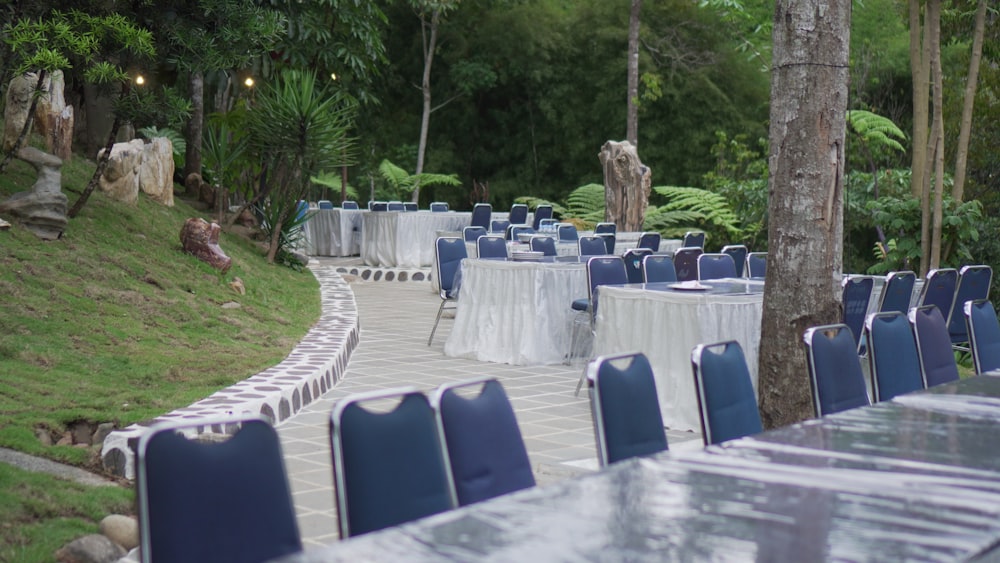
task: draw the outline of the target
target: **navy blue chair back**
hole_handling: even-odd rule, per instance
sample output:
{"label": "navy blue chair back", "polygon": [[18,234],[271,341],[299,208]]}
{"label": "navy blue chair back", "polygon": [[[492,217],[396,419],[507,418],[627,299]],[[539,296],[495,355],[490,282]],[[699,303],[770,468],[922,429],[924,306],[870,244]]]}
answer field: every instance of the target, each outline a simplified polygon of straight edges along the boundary
{"label": "navy blue chair back", "polygon": [[596,224],[594,231],[595,234],[616,234],[616,224],[612,222],[600,222]]}
{"label": "navy blue chair back", "polygon": [[616,236],[614,233],[595,233],[595,235],[603,241],[605,245],[606,253],[609,254],[615,254]]}
{"label": "navy blue chair back", "polygon": [[950,314],[947,320],[949,333],[953,344],[966,343],[969,339],[963,311],[965,302],[988,298],[991,284],[992,270],[990,266],[984,265],[967,265],[960,268],[955,296]]}
{"label": "navy blue chair back", "polygon": [[506,233],[512,222],[505,220],[492,220],[490,227],[490,232],[495,233]]}
{"label": "navy blue chair back", "polygon": [[1000,325],[994,305],[987,299],[982,299],[964,302],[964,315],[966,319],[970,348],[977,374],[1000,369]]}
{"label": "navy blue chair back", "polygon": [[483,227],[479,226],[468,226],[463,229],[463,237],[466,242],[476,242],[479,238],[488,234],[487,230]]}
{"label": "navy blue chair back", "polygon": [[517,225],[511,225],[508,229],[508,239],[514,242],[520,242],[520,234],[535,234],[535,230],[529,226]]}
{"label": "navy blue chair back", "polygon": [[928,272],[918,300],[918,307],[933,305],[937,307],[946,322],[954,301],[954,297],[958,281],[958,271],[951,268],[943,268],[941,269],[933,269]]}
{"label": "navy blue chair back", "polygon": [[490,229],[492,217],[492,206],[488,203],[476,203],[472,212],[470,223],[471,226],[480,226],[487,230]]}
{"label": "navy blue chair back", "polygon": [[672,257],[666,255],[656,254],[651,254],[643,257],[642,262],[642,266],[643,282],[647,283],[664,282],[677,282],[677,277]]}
{"label": "navy blue chair back", "polygon": [[841,321],[850,328],[854,337],[856,348],[860,349],[862,333],[875,281],[870,277],[849,277],[842,280],[842,314]]}
{"label": "navy blue chair back", "polygon": [[646,248],[658,253],[661,240],[661,235],[657,232],[642,232],[636,245],[639,248]]}
{"label": "navy blue chair back", "polygon": [[526,204],[519,204],[515,203],[511,207],[508,218],[510,224],[519,224],[517,225],[527,224],[528,208]]}
{"label": "navy blue chair back", "polygon": [[334,206],[330,200],[319,200],[318,203],[318,208],[322,210],[323,209],[333,209]]}
{"label": "navy blue chair back", "polygon": [[747,263],[746,265],[747,277],[752,278],[766,278],[766,266],[767,252],[751,252],[747,254]]}
{"label": "navy blue chair back", "polygon": [[561,223],[557,225],[557,237],[560,242],[576,242],[578,239],[578,232],[576,227],[572,224]]}
{"label": "navy blue chair back", "polygon": [[587,265],[588,289],[589,293],[591,318],[596,318],[596,314],[598,302],[599,286],[606,285],[620,285],[629,283],[623,257],[606,255],[588,258]]}
{"label": "navy blue chair back", "polygon": [[477,239],[477,253],[479,258],[508,258],[507,240],[503,236],[497,235],[483,235]]}
{"label": "navy blue chair back", "polygon": [[578,250],[580,256],[592,256],[608,254],[605,242],[602,237],[594,236],[581,236],[578,240]]}
{"label": "navy blue chair back", "polygon": [[356,201],[346,200],[342,202],[342,209],[349,210],[355,210],[359,209],[359,205]]}
{"label": "navy blue chair back", "polygon": [[683,247],[674,252],[673,259],[677,279],[679,282],[694,281],[698,279],[698,258],[704,251],[699,247]]}
{"label": "navy blue chair back", "polygon": [[533,218],[532,228],[536,231],[540,230],[541,220],[550,219],[553,217],[553,207],[550,205],[538,205],[535,210]]}
{"label": "navy blue chair back", "polygon": [[414,212],[419,210],[418,205],[416,202],[405,202],[403,203],[404,211],[410,212]]}
{"label": "navy blue chair back", "polygon": [[387,210],[396,212],[405,211],[405,205],[400,201],[391,201],[387,203]]}
{"label": "navy blue chair back", "polygon": [[681,247],[697,247],[704,248],[706,234],[701,231],[690,231],[684,234]]}
{"label": "navy blue chair back", "polygon": [[465,239],[458,237],[439,237],[435,243],[435,273],[438,279],[439,287],[440,306],[427,344],[430,346],[446,305],[455,302],[457,298],[455,281],[463,260],[467,257],[467,249]]}
{"label": "navy blue chair back", "polygon": [[[330,417],[330,433],[337,510],[341,539],[393,526],[448,510],[453,507],[445,462],[433,411],[426,397],[415,389],[397,389],[350,396],[336,403]],[[398,400],[398,404],[389,412],[379,412],[366,407],[379,400]]]}
{"label": "navy blue chair back", "polygon": [[889,400],[896,396],[923,388],[919,359],[912,328],[906,316],[898,311],[888,311],[869,315],[865,322],[864,332],[869,364],[873,402],[879,402]]}
{"label": "navy blue chair back", "polygon": [[538,221],[539,227],[533,227],[532,226],[533,230],[542,231],[549,230],[555,232],[556,228],[555,225],[559,222],[555,219],[550,217],[549,218],[545,218]]}
{"label": "navy blue chair back", "polygon": [[737,277],[735,264],[731,255],[720,253],[703,253],[697,257],[697,274],[699,280],[707,280],[725,278],[733,278]]}
{"label": "navy blue chair back", "polygon": [[[454,502],[459,507],[534,486],[535,482],[530,462],[514,412],[501,384],[495,379],[481,379],[445,385],[437,390],[432,399],[440,437],[445,446]],[[466,398],[458,393],[460,389],[480,388],[478,396]]]}
{"label": "navy blue chair back", "polygon": [[939,309],[934,304],[914,308],[909,311],[908,318],[914,330],[924,387],[930,387],[958,380],[959,374],[945,320]]}
{"label": "navy blue chair back", "polygon": [[643,258],[654,253],[649,248],[634,248],[626,251],[622,256],[626,270],[628,283],[643,283]]}
{"label": "navy blue chair back", "polygon": [[370,202],[370,210],[374,212],[383,212],[388,211],[388,202],[383,202],[376,201],[374,202]]}
{"label": "navy blue chair back", "polygon": [[909,309],[915,283],[916,277],[915,273],[911,271],[896,271],[888,273],[886,280],[879,298],[878,312],[884,312],[895,311],[901,313],[905,316]]}
{"label": "navy blue chair back", "polygon": [[731,256],[735,264],[737,277],[744,277],[746,258],[748,251],[747,247],[743,245],[726,245],[721,250],[722,253]]}
{"label": "navy blue chair back", "polygon": [[692,351],[691,358],[703,439],[706,446],[762,432],[762,425],[750,374],[742,348],[737,341],[726,341],[718,343],[697,345]]}
{"label": "navy blue chair back", "polygon": [[588,365],[588,381],[599,464],[603,466],[634,457],[651,455],[668,449],[652,368],[646,356],[642,352],[610,356],[600,356]]}
{"label": "navy blue chair back", "polygon": [[446,202],[432,202],[430,205],[430,211],[435,212],[445,212],[449,211],[449,204]]}
{"label": "navy blue chair back", "polygon": [[[231,418],[162,424],[152,427],[140,439],[137,451],[137,490],[141,544],[140,557],[143,562],[260,562],[299,552],[302,548],[279,440],[272,426],[262,418]],[[228,432],[240,428],[224,442],[202,442],[184,437],[178,430],[207,424],[216,425]]]}
{"label": "navy blue chair back", "polygon": [[835,324],[810,328],[805,331],[804,338],[807,354],[807,363],[814,407],[817,417],[871,404],[869,398],[854,337],[847,325]]}
{"label": "navy blue chair back", "polygon": [[531,251],[542,252],[544,256],[557,256],[556,242],[554,238],[547,236],[535,236],[530,239],[530,247]]}

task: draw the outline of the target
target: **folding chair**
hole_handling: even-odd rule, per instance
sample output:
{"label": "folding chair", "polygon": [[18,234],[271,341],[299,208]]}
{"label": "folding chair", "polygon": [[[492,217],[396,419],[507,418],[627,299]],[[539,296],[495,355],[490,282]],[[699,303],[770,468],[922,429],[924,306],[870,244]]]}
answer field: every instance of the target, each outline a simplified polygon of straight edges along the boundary
{"label": "folding chair", "polygon": [[605,243],[606,254],[615,254],[616,240],[616,235],[613,233],[597,233],[594,235],[601,239]]}
{"label": "folding chair", "polygon": [[575,225],[567,223],[558,223],[556,227],[557,229],[557,235],[559,242],[576,242],[578,239],[578,232]]}
{"label": "folding chair", "polygon": [[[700,280],[706,280],[737,277],[735,263],[730,255],[721,253],[704,253],[697,256],[697,278]],[[695,247],[685,247],[688,248],[697,248]]]}
{"label": "folding chair", "polygon": [[482,259],[489,258],[508,258],[507,240],[502,236],[496,235],[483,235],[477,239],[477,256]]}
{"label": "folding chair", "polygon": [[848,409],[871,404],[857,352],[857,345],[849,327],[843,324],[835,324],[808,328],[804,334],[810,383],[815,412],[818,417],[843,411]]}
{"label": "folding chair", "polygon": [[859,352],[863,349],[861,337],[874,284],[874,280],[870,277],[849,277],[842,280],[842,311],[841,322],[850,328],[855,341],[855,347]]}
{"label": "folding chair", "polygon": [[762,432],[762,426],[751,378],[742,348],[738,342],[734,340],[696,346],[690,353],[704,445],[710,445]]}
{"label": "folding chair", "polygon": [[953,304],[958,280],[958,271],[951,268],[943,268],[939,269],[933,269],[928,272],[917,303],[918,307],[933,305],[937,306],[946,323]]}
{"label": "folding chair", "polygon": [[736,268],[736,277],[744,277],[746,258],[748,251],[747,247],[743,245],[726,245],[721,249],[721,253],[726,254],[732,257]]}
{"label": "folding chair", "polygon": [[531,251],[542,252],[544,256],[557,256],[556,242],[554,238],[547,236],[536,236],[531,238],[529,243]]}
{"label": "folding chair", "polygon": [[647,248],[634,248],[626,251],[622,256],[626,269],[628,283],[644,283],[642,270],[644,258],[649,255],[653,255],[653,251]]}
{"label": "folding chair", "polygon": [[[300,552],[302,548],[279,440],[271,424],[260,417],[227,417],[164,423],[153,426],[140,438],[137,449],[137,473],[136,486],[139,514],[141,557],[142,562],[261,562]],[[191,434],[200,426],[218,427],[232,434],[224,443],[185,438],[184,430]]]}
{"label": "folding chair", "polygon": [[673,254],[673,260],[678,282],[694,281],[698,279],[698,258],[704,251],[699,247],[681,247]]}
{"label": "folding chair", "polygon": [[510,224],[522,225],[527,223],[528,209],[527,205],[515,203],[511,207],[508,217]]}
{"label": "folding chair", "polygon": [[535,231],[539,230],[541,225],[541,221],[553,218],[553,207],[550,205],[543,204],[537,206],[534,212],[532,227]]}
{"label": "folding chair", "polygon": [[347,210],[355,210],[359,209],[358,203],[356,201],[346,200],[342,202],[342,209]]}
{"label": "folding chair", "polygon": [[492,220],[490,224],[490,233],[501,233],[505,234],[510,226],[512,222],[505,220]]}
{"label": "folding chair", "polygon": [[479,238],[488,234],[487,230],[480,226],[466,226],[463,230],[463,237],[466,242],[476,242]]}
{"label": "folding chair", "polygon": [[608,254],[605,242],[602,237],[596,236],[581,236],[578,240],[578,252],[580,256],[589,256],[604,255]]}
{"label": "folding chair", "polygon": [[318,208],[322,210],[329,209],[333,209],[334,206],[330,200],[319,200],[318,203]]}
{"label": "folding chair", "polygon": [[923,388],[920,364],[912,327],[904,314],[898,311],[888,311],[869,315],[865,322],[864,331],[872,390],[873,402],[887,401],[896,396],[918,390]]}
{"label": "folding chair", "polygon": [[969,338],[963,313],[964,304],[968,301],[985,299],[989,297],[992,274],[991,266],[984,265],[967,265],[960,268],[954,299],[947,320],[948,329],[953,348],[964,351],[968,351],[968,344]]}
{"label": "folding chair", "polygon": [[642,352],[616,355],[600,356],[588,364],[587,376],[599,463],[602,467],[612,463],[638,456],[645,456],[668,450],[668,445],[658,401],[653,370],[646,356]]}
{"label": "folding chair", "polygon": [[642,232],[636,245],[637,248],[646,248],[658,253],[661,240],[661,235],[657,232]]}
{"label": "folding chair", "polygon": [[446,202],[431,202],[430,207],[430,211],[435,212],[445,212],[449,211],[449,204]]}
{"label": "folding chair", "polygon": [[682,240],[682,247],[699,247],[704,249],[706,234],[701,231],[687,231]]}
{"label": "folding chair", "polygon": [[520,234],[535,234],[535,230],[529,226],[521,225],[509,225],[507,233],[507,238],[513,242],[520,242]]}
{"label": "folding chair", "polygon": [[405,210],[405,205],[400,201],[389,201],[387,204],[387,211],[400,212]]}
{"label": "folding chair", "polygon": [[617,229],[616,224],[612,222],[600,222],[595,225],[594,231],[595,234],[610,234],[615,235]]}
{"label": "folding chair", "polygon": [[448,303],[457,304],[457,294],[455,281],[456,275],[460,269],[462,260],[468,257],[464,239],[457,237],[439,237],[435,244],[435,272],[438,276],[440,305],[427,345],[430,346],[444,310]]}
{"label": "folding chair", "polygon": [[386,202],[374,201],[376,202],[370,202],[370,211],[377,212],[383,212],[388,211],[388,203]]}
{"label": "folding chair", "polygon": [[895,271],[888,274],[879,299],[878,312],[883,312],[896,311],[901,313],[905,316],[909,309],[915,283],[916,277],[915,273],[911,271]]}
{"label": "folding chair", "polygon": [[[571,308],[581,314],[574,321],[571,350],[577,350],[577,325],[580,317],[585,315],[589,328],[593,333],[598,303],[598,288],[602,285],[619,285],[629,283],[629,279],[624,258],[614,255],[590,257],[587,262],[587,281],[588,293],[587,297],[574,300],[571,304]],[[578,395],[586,375],[586,371],[582,372],[574,394]]]}
{"label": "folding chair", "polygon": [[490,229],[492,217],[492,206],[488,203],[478,203],[474,205],[471,217],[470,224],[472,226],[480,226],[487,230]]}
{"label": "folding chair", "polygon": [[747,277],[752,278],[766,278],[766,266],[767,252],[751,252],[747,254],[747,263],[746,265]]}
{"label": "folding chair", "polygon": [[909,321],[914,330],[924,387],[930,387],[958,380],[959,374],[945,320],[937,306],[933,305],[926,305],[911,309],[908,314]]}
{"label": "folding chair", "polygon": [[403,202],[403,210],[407,212],[415,212],[419,210],[418,204],[415,202]]}
{"label": "folding chair", "polygon": [[650,254],[642,257],[642,271],[644,283],[664,282],[677,282],[677,277],[672,257],[666,255],[656,254]]}
{"label": "folding chair", "polygon": [[977,374],[1000,369],[1000,325],[994,305],[987,299],[980,299],[964,302],[964,311],[969,339],[970,349],[974,362],[975,369]]}

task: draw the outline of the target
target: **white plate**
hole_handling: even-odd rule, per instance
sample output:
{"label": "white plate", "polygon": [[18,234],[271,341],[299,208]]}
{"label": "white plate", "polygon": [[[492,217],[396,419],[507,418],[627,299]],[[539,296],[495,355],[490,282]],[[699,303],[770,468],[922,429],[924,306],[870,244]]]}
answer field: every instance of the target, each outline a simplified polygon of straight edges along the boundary
{"label": "white plate", "polygon": [[682,282],[673,284],[669,286],[671,289],[685,291],[705,291],[712,288],[710,287],[712,286],[704,285],[697,281],[691,281],[687,282]]}

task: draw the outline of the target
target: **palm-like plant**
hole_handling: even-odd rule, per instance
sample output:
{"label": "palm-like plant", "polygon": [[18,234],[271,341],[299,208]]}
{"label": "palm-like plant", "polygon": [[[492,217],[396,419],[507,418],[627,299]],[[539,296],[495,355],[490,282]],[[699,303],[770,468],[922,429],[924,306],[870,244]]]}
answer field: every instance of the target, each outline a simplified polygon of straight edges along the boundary
{"label": "palm-like plant", "polygon": [[428,173],[410,174],[405,170],[386,159],[379,164],[379,172],[389,185],[393,192],[393,199],[399,200],[410,199],[416,188],[431,185],[461,186],[461,182],[455,174],[446,174]]}

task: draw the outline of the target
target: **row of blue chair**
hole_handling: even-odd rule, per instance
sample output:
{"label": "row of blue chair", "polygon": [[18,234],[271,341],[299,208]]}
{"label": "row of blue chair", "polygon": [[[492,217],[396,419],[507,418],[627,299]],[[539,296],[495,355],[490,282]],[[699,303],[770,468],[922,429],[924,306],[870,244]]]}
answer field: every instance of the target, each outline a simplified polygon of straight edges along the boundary
{"label": "row of blue chair", "polygon": [[[513,204],[508,215],[508,219],[504,222],[498,222],[495,226],[492,217],[492,205],[488,203],[476,203],[473,208],[470,225],[480,227],[492,232],[504,232],[508,226],[527,224],[528,206],[524,204]],[[535,231],[539,230],[541,221],[553,218],[553,206],[543,204],[536,207],[531,228]]]}

